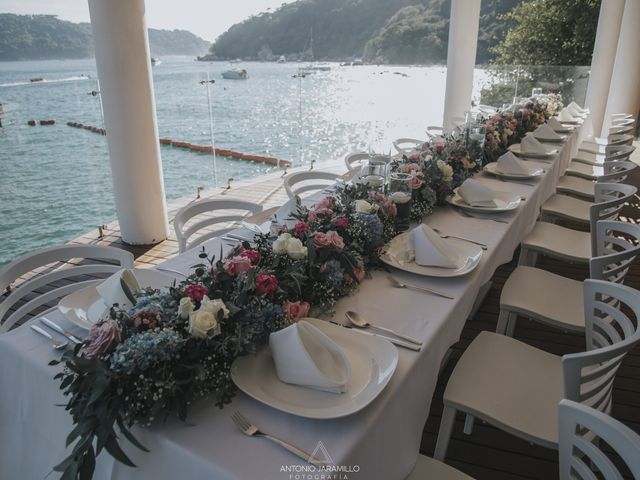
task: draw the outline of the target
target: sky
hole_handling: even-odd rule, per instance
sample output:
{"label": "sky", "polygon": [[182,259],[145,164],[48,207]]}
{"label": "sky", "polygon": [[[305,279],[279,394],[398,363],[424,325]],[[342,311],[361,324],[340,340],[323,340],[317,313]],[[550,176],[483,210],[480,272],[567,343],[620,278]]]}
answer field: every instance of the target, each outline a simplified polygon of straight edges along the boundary
{"label": "sky", "polygon": [[[293,0],[146,0],[147,22],[149,27],[161,29],[184,29],[192,32],[207,40],[212,41],[234,24],[245,19],[251,15],[265,11],[269,9],[274,10],[284,3],[289,3]],[[64,20],[75,22],[89,22],[89,13],[87,0],[0,0],[0,13],[33,14],[53,14]]]}

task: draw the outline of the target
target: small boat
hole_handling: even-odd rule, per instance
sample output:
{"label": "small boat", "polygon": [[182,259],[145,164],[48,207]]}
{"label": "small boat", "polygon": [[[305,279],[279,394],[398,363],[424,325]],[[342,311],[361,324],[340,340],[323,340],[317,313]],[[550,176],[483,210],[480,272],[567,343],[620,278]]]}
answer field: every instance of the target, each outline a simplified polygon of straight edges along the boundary
{"label": "small boat", "polygon": [[240,80],[244,80],[248,78],[247,70],[243,69],[233,69],[222,72],[222,75],[223,79]]}
{"label": "small boat", "polygon": [[286,57],[283,55],[282,55],[278,58],[277,63],[286,63]]}
{"label": "small boat", "polygon": [[43,82],[44,80],[44,78],[38,77],[36,78],[31,78],[30,81],[32,83],[36,83]]}
{"label": "small boat", "polygon": [[326,71],[330,71],[332,67],[328,64],[324,63],[320,63],[318,64],[309,64],[305,66],[300,68],[300,72],[303,74],[307,75],[312,74],[318,72]]}
{"label": "small boat", "polygon": [[151,62],[152,66],[157,66],[161,64],[162,62],[159,58],[155,57],[151,57]]}

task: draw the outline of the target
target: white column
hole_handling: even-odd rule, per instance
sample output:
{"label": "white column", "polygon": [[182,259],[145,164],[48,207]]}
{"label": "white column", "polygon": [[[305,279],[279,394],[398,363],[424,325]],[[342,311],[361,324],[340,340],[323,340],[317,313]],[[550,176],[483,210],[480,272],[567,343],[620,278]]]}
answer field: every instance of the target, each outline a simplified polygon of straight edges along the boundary
{"label": "white column", "polygon": [[464,112],[470,109],[473,85],[473,78],[476,56],[481,0],[452,0],[450,18],[447,63],[447,74],[443,124],[446,131],[450,131],[460,119],[464,119]]}
{"label": "white column", "polygon": [[626,0],[624,8],[614,66],[601,136],[607,136],[611,120],[611,113],[630,113],[637,116],[640,105],[640,54],[638,50],[640,43],[640,0]]}
{"label": "white column", "polygon": [[590,109],[591,115],[593,135],[598,138],[601,133],[609,91],[620,30],[625,0],[602,0],[600,11],[592,59],[590,75],[586,95],[585,106]]}
{"label": "white column", "polygon": [[132,244],[151,244],[164,240],[168,233],[167,214],[154,99],[144,0],[88,0],[95,47],[95,54],[106,128],[117,214],[123,241]]}

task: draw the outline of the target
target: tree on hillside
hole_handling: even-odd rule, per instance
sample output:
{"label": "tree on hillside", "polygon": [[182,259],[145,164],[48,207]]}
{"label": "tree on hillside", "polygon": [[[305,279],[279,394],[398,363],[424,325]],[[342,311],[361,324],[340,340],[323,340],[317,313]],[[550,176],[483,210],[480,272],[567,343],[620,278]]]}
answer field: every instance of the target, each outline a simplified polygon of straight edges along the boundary
{"label": "tree on hillside", "polygon": [[533,0],[519,5],[500,19],[513,25],[507,33],[504,41],[496,45],[492,50],[498,55],[494,63],[529,65],[590,65],[597,26],[600,4],[600,0]]}

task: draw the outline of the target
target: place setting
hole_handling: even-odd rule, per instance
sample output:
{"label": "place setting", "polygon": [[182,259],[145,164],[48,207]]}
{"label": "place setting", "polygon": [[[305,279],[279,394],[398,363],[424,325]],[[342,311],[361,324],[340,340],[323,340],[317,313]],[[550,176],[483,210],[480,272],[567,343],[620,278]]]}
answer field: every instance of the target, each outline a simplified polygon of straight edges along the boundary
{"label": "place setting", "polygon": [[558,148],[553,148],[542,144],[533,134],[532,132],[528,132],[522,139],[520,143],[509,146],[509,151],[513,152],[516,155],[523,158],[533,158],[544,161],[552,161],[559,152]]}
{"label": "place setting", "polygon": [[511,151],[507,151],[506,153],[500,156],[496,162],[489,163],[483,168],[484,172],[501,180],[506,181],[515,181],[529,185],[535,185],[535,183],[527,183],[526,180],[534,180],[540,178],[546,171],[542,168],[529,166],[532,164],[523,161],[519,158]]}
{"label": "place setting", "polygon": [[533,136],[539,141],[545,143],[554,143],[554,144],[566,142],[568,136],[557,133],[552,127],[547,124],[542,124],[533,131]]}
{"label": "place setting", "polygon": [[471,178],[466,180],[461,186],[454,190],[453,195],[447,198],[447,202],[452,206],[457,208],[454,210],[464,216],[494,221],[500,223],[509,223],[506,219],[492,215],[497,214],[511,212],[517,209],[523,200],[522,195],[503,191],[497,191],[490,188],[480,182],[477,179]]}

